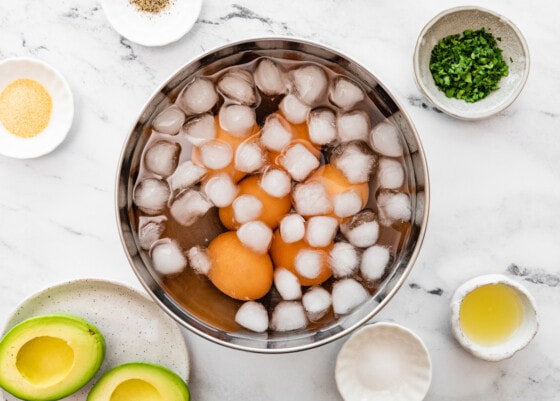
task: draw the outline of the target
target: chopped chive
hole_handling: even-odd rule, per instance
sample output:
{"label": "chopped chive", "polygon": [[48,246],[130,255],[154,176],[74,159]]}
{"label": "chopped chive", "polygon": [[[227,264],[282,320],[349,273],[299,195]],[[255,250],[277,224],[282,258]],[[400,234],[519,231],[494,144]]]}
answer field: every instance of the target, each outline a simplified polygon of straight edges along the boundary
{"label": "chopped chive", "polygon": [[447,97],[453,97],[470,103],[475,102],[483,98],[493,91],[499,89],[498,84],[501,78],[509,75],[509,69],[502,56],[502,51],[496,44],[502,38],[496,38],[482,27],[478,30],[465,30],[462,35],[458,34],[450,35],[440,40],[432,50],[429,67],[437,87],[444,92]]}

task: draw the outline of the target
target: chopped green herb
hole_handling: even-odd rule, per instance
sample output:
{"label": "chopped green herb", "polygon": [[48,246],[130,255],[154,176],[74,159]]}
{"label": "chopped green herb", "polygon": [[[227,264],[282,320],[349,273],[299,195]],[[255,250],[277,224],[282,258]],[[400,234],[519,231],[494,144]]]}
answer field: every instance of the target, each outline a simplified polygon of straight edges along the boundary
{"label": "chopped green herb", "polygon": [[496,43],[502,39],[496,38],[483,28],[478,30],[464,30],[462,37],[460,34],[450,35],[440,40],[433,48],[430,61],[430,70],[437,87],[444,92],[447,97],[453,97],[470,103],[475,102],[485,97],[493,91],[499,88],[498,84],[501,78],[509,74],[508,66],[503,59],[501,50]]}

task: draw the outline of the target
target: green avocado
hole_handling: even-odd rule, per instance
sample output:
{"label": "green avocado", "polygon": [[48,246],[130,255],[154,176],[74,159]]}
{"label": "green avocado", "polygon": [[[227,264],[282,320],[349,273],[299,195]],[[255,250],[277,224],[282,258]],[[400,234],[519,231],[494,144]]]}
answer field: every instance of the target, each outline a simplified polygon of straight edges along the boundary
{"label": "green avocado", "polygon": [[190,401],[190,394],[187,384],[174,372],[162,366],[156,364],[140,362],[134,362],[117,366],[103,375],[99,381],[94,385],[87,398],[87,401],[128,401],[133,400],[154,401]]}
{"label": "green avocado", "polygon": [[105,341],[99,330],[93,325],[79,317],[63,314],[54,314],[33,317],[18,324],[8,331],[0,342],[0,387],[20,399],[32,401],[49,401],[58,400],[75,392],[85,385],[98,371],[105,356]]}

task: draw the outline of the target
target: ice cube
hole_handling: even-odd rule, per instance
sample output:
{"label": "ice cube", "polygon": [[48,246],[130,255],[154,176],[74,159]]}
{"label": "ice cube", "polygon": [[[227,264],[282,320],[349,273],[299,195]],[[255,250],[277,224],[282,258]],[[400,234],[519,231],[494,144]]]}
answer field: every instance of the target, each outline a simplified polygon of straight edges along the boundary
{"label": "ice cube", "polygon": [[333,284],[332,295],[333,309],[336,315],[342,315],[347,314],[358,306],[365,302],[370,296],[366,289],[357,281],[352,278],[346,278],[338,281]]}
{"label": "ice cube", "polygon": [[313,64],[309,64],[297,68],[291,71],[291,76],[297,96],[305,103],[311,106],[315,105],[324,98],[325,95],[328,88],[328,78],[326,73],[320,66]]}
{"label": "ice cube", "polygon": [[377,159],[373,152],[365,142],[361,141],[350,141],[337,146],[333,151],[331,155],[331,161],[344,175],[349,182],[354,184],[367,182],[377,167]]}
{"label": "ice cube", "polygon": [[194,223],[210,209],[213,205],[200,191],[193,189],[189,189],[180,193],[174,200],[170,208],[170,212],[173,218],[180,224],[184,226],[189,226]]}
{"label": "ice cube", "polygon": [[267,149],[277,152],[281,152],[292,140],[292,134],[288,123],[278,114],[274,113],[267,117],[261,132],[261,141]]}
{"label": "ice cube", "polygon": [[294,263],[297,273],[306,278],[310,279],[314,279],[318,277],[322,269],[323,262],[324,256],[322,252],[318,250],[303,248],[297,254]]}
{"label": "ice cube", "polygon": [[370,117],[363,111],[359,110],[346,113],[339,116],[337,120],[337,125],[338,137],[341,142],[346,142],[356,140],[367,141],[370,130]]}
{"label": "ice cube", "polygon": [[313,322],[319,320],[325,316],[332,304],[332,296],[327,290],[320,286],[313,286],[308,289],[305,293],[302,298],[302,303],[305,311],[306,311],[308,319]]}
{"label": "ice cube", "polygon": [[214,139],[205,142],[199,147],[201,162],[207,169],[218,170],[224,168],[232,162],[233,158],[233,151],[231,147],[227,142],[218,139]]}
{"label": "ice cube", "polygon": [[330,90],[330,95],[329,97],[332,103],[344,110],[352,109],[357,103],[363,101],[365,97],[364,92],[358,84],[343,76],[338,76],[333,81]]}
{"label": "ice cube", "polygon": [[237,137],[246,137],[252,132],[256,122],[256,117],[255,110],[249,106],[234,104],[229,104],[221,107],[219,114],[219,123],[222,128],[231,135]]}
{"label": "ice cube", "polygon": [[179,107],[175,106],[170,106],[158,114],[154,119],[152,123],[153,128],[158,132],[170,135],[174,135],[178,133],[184,123],[185,119],[185,115]]}
{"label": "ice cube", "polygon": [[167,238],[159,240],[153,244],[150,254],[154,269],[159,273],[165,275],[173,275],[182,272],[187,266],[187,260],[182,250],[176,241]]}
{"label": "ice cube", "polygon": [[260,187],[268,194],[274,197],[281,198],[287,195],[291,192],[292,186],[291,179],[289,175],[282,170],[275,168],[267,168],[263,173],[261,179],[259,183]]}
{"label": "ice cube", "polygon": [[360,267],[361,274],[366,280],[371,281],[379,280],[383,275],[390,259],[390,253],[388,247],[377,245],[368,248],[363,252]]}
{"label": "ice cube", "polygon": [[244,246],[256,253],[263,254],[267,253],[272,239],[272,230],[265,223],[258,221],[250,221],[242,224],[236,232],[237,236]]}
{"label": "ice cube", "polygon": [[144,156],[144,163],[146,168],[153,173],[165,178],[173,173],[177,166],[181,149],[180,145],[178,143],[164,140],[159,140],[149,146]]}
{"label": "ice cube", "polygon": [[308,127],[310,140],[315,144],[320,145],[325,145],[335,140],[337,136],[336,119],[335,113],[331,110],[327,108],[319,108],[311,111],[308,116]]}
{"label": "ice cube", "polygon": [[232,68],[225,73],[219,80],[217,85],[220,92],[227,98],[241,104],[250,106],[256,104],[257,98],[255,90],[253,77],[250,72],[239,68]]}
{"label": "ice cube", "polygon": [[302,181],[309,176],[310,173],[319,167],[320,163],[319,159],[301,143],[295,143],[287,147],[280,159],[280,163],[295,181]]}
{"label": "ice cube", "polygon": [[280,110],[288,121],[294,124],[300,124],[304,123],[307,119],[308,113],[310,112],[311,108],[300,100],[293,94],[287,94],[282,100],[279,105]]}
{"label": "ice cube", "polygon": [[318,182],[311,182],[307,183],[301,183],[295,186],[293,193],[294,206],[297,213],[303,216],[323,215],[332,212],[333,206],[324,185]]}
{"label": "ice cube", "polygon": [[174,192],[178,192],[181,190],[189,188],[194,185],[200,182],[204,178],[207,173],[207,169],[201,166],[196,165],[192,161],[188,160],[179,164],[175,171],[172,175],[168,177],[168,181],[172,191]]}
{"label": "ice cube", "polygon": [[269,322],[268,318],[268,314],[265,307],[261,303],[254,301],[247,301],[240,306],[235,316],[235,321],[243,327],[255,332],[260,333],[264,332],[267,330]]}
{"label": "ice cube", "polygon": [[272,313],[271,324],[271,328],[275,331],[280,332],[284,332],[302,329],[307,326],[307,318],[303,307],[301,303],[296,301],[282,301],[277,304]]}
{"label": "ice cube", "polygon": [[135,186],[133,193],[133,200],[137,207],[144,212],[151,215],[159,214],[166,207],[170,197],[170,189],[167,182],[154,178],[149,178],[141,181]]}
{"label": "ice cube", "polygon": [[165,230],[165,223],[168,219],[164,216],[139,216],[139,226],[138,231],[139,243],[142,249],[149,250],[153,243],[159,239]]}
{"label": "ice cube", "polygon": [[182,128],[182,131],[186,137],[193,145],[198,146],[207,141],[216,138],[216,132],[215,119],[213,115],[209,113],[204,113],[206,114],[198,115],[186,121]]}
{"label": "ice cube", "polygon": [[338,229],[338,220],[332,217],[326,216],[313,216],[308,219],[306,226],[305,240],[311,247],[325,247],[332,243]]}
{"label": "ice cube", "polygon": [[279,225],[280,233],[282,240],[286,243],[291,243],[296,242],[304,238],[305,232],[305,221],[303,217],[296,213],[292,213],[283,217]]}
{"label": "ice cube", "polygon": [[254,73],[254,79],[257,87],[266,95],[277,95],[286,93],[287,89],[287,84],[283,72],[275,62],[268,58],[263,58],[258,63]]}
{"label": "ice cube", "polygon": [[412,216],[412,211],[410,199],[408,195],[404,193],[386,191],[382,191],[377,198],[378,210],[379,208],[380,222],[384,225],[390,225],[394,222],[407,222],[411,220]]}
{"label": "ice cube", "polygon": [[404,181],[404,170],[402,164],[397,160],[386,158],[381,158],[379,161],[377,174],[379,186],[386,189],[398,189],[403,185]]}
{"label": "ice cube", "polygon": [[218,101],[219,97],[213,82],[207,78],[197,77],[183,89],[179,95],[177,104],[188,114],[200,114],[208,112],[215,106]]}
{"label": "ice cube", "polygon": [[235,152],[234,163],[236,170],[247,173],[252,173],[261,169],[264,165],[266,161],[266,155],[264,150],[258,142],[254,141],[249,141],[247,142],[243,142],[239,144]]}
{"label": "ice cube", "polygon": [[301,285],[297,277],[291,272],[285,268],[281,267],[277,267],[274,271],[274,283],[276,288],[283,300],[291,301],[301,299],[302,295]]}
{"label": "ice cube", "polygon": [[335,243],[329,254],[329,265],[335,278],[341,278],[350,276],[356,273],[360,262],[360,257],[358,252],[352,244],[344,241],[340,241]]}
{"label": "ice cube", "polygon": [[385,121],[375,125],[371,131],[371,137],[370,141],[373,148],[375,150],[383,155],[391,157],[399,157],[403,155],[403,146],[400,140],[398,128],[390,123]]}
{"label": "ice cube", "polygon": [[362,208],[362,198],[357,192],[353,190],[348,191],[344,192],[334,195],[332,201],[333,201],[334,211],[335,215],[342,218],[349,217],[359,212]]}
{"label": "ice cube", "polygon": [[217,207],[225,207],[230,205],[235,198],[238,192],[238,188],[231,178],[228,174],[222,173],[209,178],[204,184],[202,188],[208,199]]}
{"label": "ice cube", "polygon": [[234,217],[237,222],[242,224],[257,219],[261,214],[264,206],[260,200],[256,196],[248,194],[244,194],[239,196],[234,200],[232,204],[234,215]]}
{"label": "ice cube", "polygon": [[208,274],[212,266],[212,262],[208,254],[207,249],[200,246],[194,246],[189,249],[187,253],[187,258],[190,266],[196,273],[204,275]]}
{"label": "ice cube", "polygon": [[374,245],[378,239],[379,233],[379,224],[377,220],[377,217],[374,212],[368,209],[365,209],[353,216],[344,220],[340,226],[341,231],[348,241],[353,245],[357,247],[364,248]]}

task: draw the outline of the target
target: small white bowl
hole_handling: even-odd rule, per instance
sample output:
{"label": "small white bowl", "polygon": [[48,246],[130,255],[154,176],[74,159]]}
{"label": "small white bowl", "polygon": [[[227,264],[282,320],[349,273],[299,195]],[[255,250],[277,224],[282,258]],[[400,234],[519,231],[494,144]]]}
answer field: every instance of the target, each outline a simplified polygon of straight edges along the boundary
{"label": "small white bowl", "polygon": [[102,0],[101,5],[110,23],[117,32],[132,42],[145,46],[162,46],[179,40],[192,28],[200,13],[202,5],[202,0],[170,0],[170,4],[158,13],[141,12],[130,0]]}
{"label": "small white bowl", "polygon": [[[458,342],[468,351],[475,356],[481,359],[489,361],[498,361],[509,358],[517,352],[527,346],[537,333],[539,324],[535,301],[530,293],[520,284],[504,275],[498,274],[491,274],[476,277],[466,282],[457,288],[451,300],[451,324],[453,333]],[[462,303],[466,296],[473,291],[483,286],[502,283],[514,291],[518,298],[521,304],[521,322],[519,326],[513,334],[505,340],[493,345],[481,344],[470,339],[465,333],[462,328],[460,320],[460,311]]]}
{"label": "small white bowl", "polygon": [[11,83],[19,79],[25,78],[37,81],[47,90],[52,100],[52,109],[50,119],[46,128],[34,137],[24,138],[11,133],[0,123],[0,154],[14,158],[25,159],[38,157],[53,151],[66,137],[71,127],[74,114],[74,108],[73,97],[69,86],[63,76],[52,67],[41,60],[29,58],[11,58],[0,62],[0,94]]}
{"label": "small white bowl", "polygon": [[421,339],[407,328],[394,323],[382,322],[362,327],[351,336],[342,347],[336,360],[335,375],[336,383],[339,391],[345,401],[359,401],[363,400],[374,401],[418,401],[423,400],[430,386],[432,374],[432,365],[428,351]]}
{"label": "small white bowl", "polygon": [[[414,52],[413,61],[414,72],[417,85],[424,96],[440,110],[456,118],[467,120],[476,120],[486,118],[496,114],[507,108],[518,96],[522,90],[527,80],[530,68],[530,60],[528,47],[520,30],[508,19],[492,11],[478,7],[469,6],[453,8],[442,12],[429,21],[419,35]],[[477,30],[484,28],[496,38],[501,38],[497,45],[502,51],[502,55],[509,68],[509,75],[500,79],[499,88],[477,102],[468,103],[463,100],[448,97],[436,86],[429,67],[432,49],[443,38],[453,34],[462,34],[465,29]]]}

